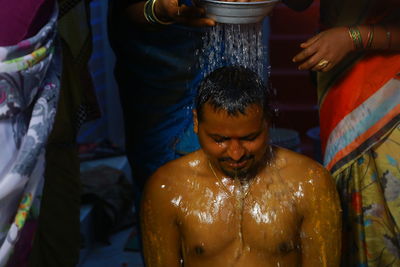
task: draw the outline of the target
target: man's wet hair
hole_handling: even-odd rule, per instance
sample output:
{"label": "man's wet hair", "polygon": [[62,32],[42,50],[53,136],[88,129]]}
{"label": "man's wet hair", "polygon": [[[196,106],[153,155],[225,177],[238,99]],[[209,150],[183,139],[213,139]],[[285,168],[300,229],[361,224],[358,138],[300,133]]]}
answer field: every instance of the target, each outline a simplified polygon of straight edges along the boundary
{"label": "man's wet hair", "polygon": [[241,66],[227,66],[215,70],[205,77],[199,85],[195,101],[195,108],[196,108],[199,121],[201,121],[204,104],[209,103],[216,111],[221,110],[225,110],[230,116],[236,116],[240,114],[244,114],[247,107],[253,104],[259,105],[263,110],[264,117],[270,122],[272,119],[272,110],[269,104],[269,91],[261,79],[256,73],[249,69]]}

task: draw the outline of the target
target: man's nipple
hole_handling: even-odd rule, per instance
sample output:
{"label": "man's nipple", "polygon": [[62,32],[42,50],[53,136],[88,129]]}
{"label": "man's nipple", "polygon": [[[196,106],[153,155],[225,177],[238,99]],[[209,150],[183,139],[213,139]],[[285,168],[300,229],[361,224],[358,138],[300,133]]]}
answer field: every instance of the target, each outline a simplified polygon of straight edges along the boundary
{"label": "man's nipple", "polygon": [[195,252],[197,255],[201,255],[204,254],[204,248],[201,246],[196,246],[195,248]]}

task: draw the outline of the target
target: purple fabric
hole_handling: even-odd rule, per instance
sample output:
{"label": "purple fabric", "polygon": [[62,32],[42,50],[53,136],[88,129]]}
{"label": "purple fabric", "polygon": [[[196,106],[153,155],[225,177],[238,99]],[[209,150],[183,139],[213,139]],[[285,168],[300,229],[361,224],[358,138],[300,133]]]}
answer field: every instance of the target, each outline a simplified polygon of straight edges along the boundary
{"label": "purple fabric", "polygon": [[18,241],[16,245],[15,244],[14,252],[7,265],[7,267],[27,267],[30,254],[34,237],[37,227],[37,222],[36,220],[32,220],[26,222],[24,227],[21,232],[21,236]]}
{"label": "purple fabric", "polygon": [[0,46],[7,46],[14,45],[23,40],[33,36],[44,26],[49,19],[52,13],[55,1],[56,0],[0,0]]}

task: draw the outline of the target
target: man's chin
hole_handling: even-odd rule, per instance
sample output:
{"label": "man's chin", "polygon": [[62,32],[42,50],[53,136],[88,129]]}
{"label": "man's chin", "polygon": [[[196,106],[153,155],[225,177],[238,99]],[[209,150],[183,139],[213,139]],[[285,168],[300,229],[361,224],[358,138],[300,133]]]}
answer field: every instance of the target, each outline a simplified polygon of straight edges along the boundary
{"label": "man's chin", "polygon": [[234,168],[228,168],[230,169],[225,168],[221,168],[225,175],[229,176],[227,177],[243,179],[247,177],[249,174],[249,167],[245,166],[246,167]]}

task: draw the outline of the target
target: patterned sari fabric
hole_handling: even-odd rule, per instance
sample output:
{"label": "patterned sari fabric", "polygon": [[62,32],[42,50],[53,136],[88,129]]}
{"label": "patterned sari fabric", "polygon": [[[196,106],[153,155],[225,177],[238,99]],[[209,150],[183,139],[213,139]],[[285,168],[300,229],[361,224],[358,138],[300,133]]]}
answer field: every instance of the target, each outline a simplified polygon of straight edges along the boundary
{"label": "patterned sari fabric", "polygon": [[400,228],[400,157],[400,125],[383,141],[360,156],[347,167],[335,175],[340,192],[343,211],[343,229],[345,233],[343,239],[343,266],[400,266]]}
{"label": "patterned sari fabric", "polygon": [[14,46],[0,47],[0,145],[1,149],[0,166],[0,266],[5,266],[10,255],[28,218],[28,214],[32,214],[34,207],[38,207],[43,179],[44,163],[44,147],[52,127],[59,93],[60,57],[58,46],[56,42],[56,24],[58,11],[55,10],[49,22],[33,37],[23,41]]}
{"label": "patterned sari fabric", "polygon": [[[359,51],[349,55],[331,71],[318,74],[318,83],[320,107],[320,121],[322,148],[324,152],[324,164],[333,174],[341,198],[343,213],[343,237],[342,266],[400,266],[399,198],[400,188],[400,135],[399,131],[400,117],[400,53],[372,52],[367,53]],[[398,23],[400,16],[400,5],[390,0],[379,1],[375,0],[368,1],[360,0],[349,1],[343,0],[328,1],[321,0],[321,22],[327,27],[357,25],[361,24]]]}

